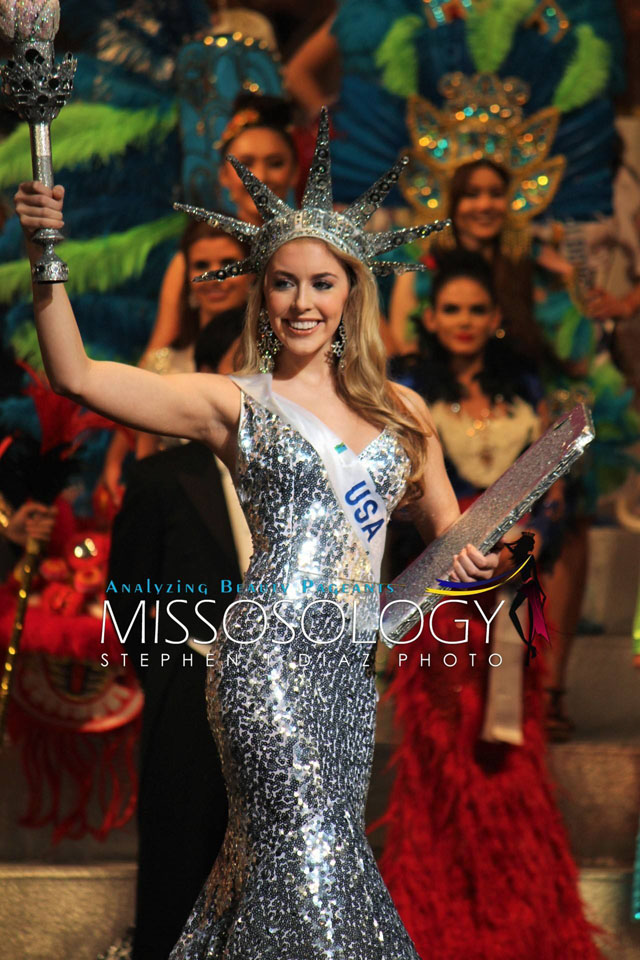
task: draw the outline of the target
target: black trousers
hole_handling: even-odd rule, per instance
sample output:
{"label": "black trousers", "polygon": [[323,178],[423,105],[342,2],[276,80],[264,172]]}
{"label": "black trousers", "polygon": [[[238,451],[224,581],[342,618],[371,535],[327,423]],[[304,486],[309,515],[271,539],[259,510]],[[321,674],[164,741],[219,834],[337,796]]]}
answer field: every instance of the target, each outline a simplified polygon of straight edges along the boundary
{"label": "black trousers", "polygon": [[[155,711],[152,736],[142,738],[146,744],[141,775],[138,815],[139,837],[139,865],[137,895],[137,917],[132,960],[166,960],[182,929],[220,849],[226,828],[227,800],[217,752],[206,718],[204,687],[206,667],[204,658],[194,652],[192,666],[177,664],[162,692],[162,700]],[[153,697],[153,686],[146,683],[148,700]]]}

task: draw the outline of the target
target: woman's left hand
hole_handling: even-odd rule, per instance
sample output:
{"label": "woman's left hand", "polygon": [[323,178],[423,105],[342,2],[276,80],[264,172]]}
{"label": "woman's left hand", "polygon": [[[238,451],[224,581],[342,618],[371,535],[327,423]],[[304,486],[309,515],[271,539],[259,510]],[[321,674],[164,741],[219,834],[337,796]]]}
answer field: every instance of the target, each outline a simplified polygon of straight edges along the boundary
{"label": "woman's left hand", "polygon": [[490,579],[496,572],[500,558],[501,545],[497,544],[495,548],[485,556],[476,547],[469,543],[460,553],[454,556],[452,568],[449,572],[447,579],[462,582],[470,582]]}

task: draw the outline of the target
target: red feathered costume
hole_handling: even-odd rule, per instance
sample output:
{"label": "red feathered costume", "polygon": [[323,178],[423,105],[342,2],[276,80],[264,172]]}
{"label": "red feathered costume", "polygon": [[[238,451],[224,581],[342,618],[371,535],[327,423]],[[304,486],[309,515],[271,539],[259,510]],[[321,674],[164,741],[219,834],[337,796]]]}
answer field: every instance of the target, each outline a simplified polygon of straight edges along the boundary
{"label": "red feathered costume", "polygon": [[[7,714],[7,730],[13,744],[19,749],[28,792],[28,804],[20,824],[35,828],[51,825],[53,844],[65,837],[80,838],[88,833],[103,841],[112,829],[125,825],[133,816],[137,798],[136,749],[143,699],[132,668],[100,665],[101,653],[108,653],[116,664],[122,648],[108,622],[103,636],[101,609],[108,554],[110,515],[98,509],[90,527],[74,518],[70,505],[61,495],[55,501],[58,519],[45,556],[33,581],[19,655],[14,664],[11,694]],[[56,469],[57,458],[64,462],[79,447],[86,432],[114,426],[99,415],[88,413],[66,398],[56,396],[25,364],[20,364],[32,377],[27,392],[34,401],[43,437],[38,456],[21,465],[19,455],[12,468],[22,470],[37,490],[62,480],[66,471]],[[0,667],[4,660],[14,624],[19,579],[12,577],[0,587]],[[0,444],[0,458],[11,455],[14,437],[8,435]],[[54,480],[45,475],[52,470]]]}
{"label": "red feathered costume", "polygon": [[[393,759],[396,775],[387,812],[380,822],[386,824],[386,844],[380,864],[382,875],[423,960],[594,960],[602,956],[592,943],[592,929],[585,919],[576,886],[577,875],[545,765],[544,752],[541,656],[524,671],[524,745],[481,742],[488,672],[495,668],[488,665],[484,623],[477,612],[470,625],[468,645],[444,646],[432,638],[426,624],[423,636],[407,648],[408,660],[396,667],[389,695],[395,698],[395,719],[404,733]],[[453,622],[449,606],[443,606],[434,615],[434,632],[443,639],[460,640],[460,630]],[[447,668],[441,660],[446,651],[456,651],[458,664]],[[420,655],[431,651],[431,667],[420,666]],[[473,667],[468,652],[477,652]]]}

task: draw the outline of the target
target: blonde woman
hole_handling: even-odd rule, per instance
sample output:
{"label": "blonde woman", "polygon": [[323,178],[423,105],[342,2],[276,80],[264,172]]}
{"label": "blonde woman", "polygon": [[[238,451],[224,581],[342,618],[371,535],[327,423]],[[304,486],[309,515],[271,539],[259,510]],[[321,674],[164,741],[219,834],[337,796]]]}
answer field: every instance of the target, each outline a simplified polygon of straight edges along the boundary
{"label": "blonde woman", "polygon": [[[397,168],[377,183],[366,197],[339,215],[331,209],[327,119],[324,115],[301,213],[290,209],[239,164],[235,166],[266,219],[264,228],[196,210],[252,246],[248,258],[216,272],[216,279],[247,272],[255,275],[242,344],[244,365],[238,376],[180,374],[163,376],[115,363],[95,362],[87,357],[63,286],[35,287],[35,312],[44,361],[54,389],[137,429],[186,437],[206,443],[231,469],[253,538],[254,553],[240,594],[225,616],[219,636],[211,642],[207,696],[210,723],[218,745],[229,796],[229,828],[220,854],[170,960],[200,960],[227,957],[261,960],[364,958],[368,960],[418,960],[380,876],[364,834],[364,808],[373,751],[376,695],[372,667],[378,625],[380,561],[388,516],[402,499],[411,501],[416,524],[427,542],[447,529],[459,515],[426,407],[418,396],[387,381],[379,328],[375,254],[398,245],[385,234],[364,234],[364,223],[397,175]],[[34,183],[21,185],[15,203],[27,235],[42,226],[61,226],[63,190]],[[452,574],[464,582],[493,575],[498,554],[484,557],[470,545],[452,560]]]}

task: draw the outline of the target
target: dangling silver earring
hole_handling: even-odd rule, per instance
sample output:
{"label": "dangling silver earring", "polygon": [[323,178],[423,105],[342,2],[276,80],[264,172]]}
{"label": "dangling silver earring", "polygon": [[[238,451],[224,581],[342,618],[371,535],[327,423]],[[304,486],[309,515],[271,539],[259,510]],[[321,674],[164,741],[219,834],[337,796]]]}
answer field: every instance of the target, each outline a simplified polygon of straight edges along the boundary
{"label": "dangling silver earring", "polygon": [[258,339],[257,344],[260,357],[260,373],[272,373],[275,365],[275,358],[281,347],[281,343],[274,332],[271,326],[266,308],[262,308],[259,315],[258,326]]}
{"label": "dangling silver earring", "polygon": [[336,334],[331,347],[333,354],[340,369],[344,371],[345,365],[345,360],[344,356],[347,340],[345,326],[342,318],[337,329]]}

